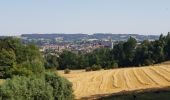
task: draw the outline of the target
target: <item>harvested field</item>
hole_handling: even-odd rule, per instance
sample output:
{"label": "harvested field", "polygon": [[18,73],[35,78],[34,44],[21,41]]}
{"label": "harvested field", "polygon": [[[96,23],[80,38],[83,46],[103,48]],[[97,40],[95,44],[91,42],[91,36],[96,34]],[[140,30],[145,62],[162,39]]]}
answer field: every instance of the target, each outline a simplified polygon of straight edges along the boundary
{"label": "harvested field", "polygon": [[59,71],[59,74],[65,77],[70,80],[73,84],[73,88],[76,99],[90,98],[91,99],[97,98],[97,97],[105,95],[120,93],[123,91],[134,91],[138,90],[143,91],[150,89],[156,88],[160,88],[169,87],[170,85],[170,64],[164,63],[166,64],[162,64],[151,66],[136,68],[127,68],[108,70],[102,70],[98,71],[86,72],[83,70],[79,70],[73,71],[72,70],[70,74],[64,74],[63,71]]}

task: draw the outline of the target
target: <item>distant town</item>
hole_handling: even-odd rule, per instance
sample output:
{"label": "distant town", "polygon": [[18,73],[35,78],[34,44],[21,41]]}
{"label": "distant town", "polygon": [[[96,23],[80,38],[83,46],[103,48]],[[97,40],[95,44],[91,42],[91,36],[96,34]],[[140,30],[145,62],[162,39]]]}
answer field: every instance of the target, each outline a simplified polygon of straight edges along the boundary
{"label": "distant town", "polygon": [[[92,51],[97,48],[104,47],[109,48],[113,48],[114,44],[118,43],[118,41],[125,41],[130,37],[136,38],[135,39],[138,41],[139,45],[141,41],[146,40],[152,41],[158,39],[159,37],[159,35],[148,35],[130,34],[118,34],[104,33],[100,33],[90,34],[92,35],[78,33],[76,34],[67,34],[59,33],[56,33],[52,34],[23,34],[20,36],[18,37],[22,39],[23,43],[27,44],[30,43],[34,43],[39,46],[40,46],[40,51],[43,52],[51,52],[60,53],[64,51],[65,50],[71,51],[77,53],[88,53]],[[3,38],[2,36],[1,38]]]}

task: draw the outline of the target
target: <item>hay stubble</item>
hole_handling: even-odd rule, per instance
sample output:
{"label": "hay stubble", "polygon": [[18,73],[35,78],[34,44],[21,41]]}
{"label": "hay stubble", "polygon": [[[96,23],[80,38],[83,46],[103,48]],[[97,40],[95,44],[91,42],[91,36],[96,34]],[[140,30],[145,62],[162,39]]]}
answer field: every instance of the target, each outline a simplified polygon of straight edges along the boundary
{"label": "hay stubble", "polygon": [[105,70],[89,72],[81,71],[83,70],[77,71],[73,71],[69,74],[64,74],[61,72],[59,72],[60,74],[70,80],[73,84],[73,88],[76,99],[80,99],[85,97],[89,97],[97,95],[109,94],[116,93],[122,91],[129,91],[141,89],[155,88],[158,87],[158,88],[163,87],[170,86],[170,67],[169,67],[166,65],[156,65],[158,66],[154,66],[135,68],[125,68],[121,69]]}

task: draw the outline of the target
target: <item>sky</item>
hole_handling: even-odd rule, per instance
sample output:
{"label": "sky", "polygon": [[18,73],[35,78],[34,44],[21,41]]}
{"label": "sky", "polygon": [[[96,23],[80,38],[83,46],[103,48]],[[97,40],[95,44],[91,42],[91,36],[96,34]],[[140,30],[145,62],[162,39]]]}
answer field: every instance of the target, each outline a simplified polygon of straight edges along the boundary
{"label": "sky", "polygon": [[170,0],[0,0],[0,35],[15,35],[35,33],[88,33],[86,34],[95,33],[103,33],[124,34],[129,34],[127,33],[136,34],[162,34],[160,33],[166,34],[170,29]]}

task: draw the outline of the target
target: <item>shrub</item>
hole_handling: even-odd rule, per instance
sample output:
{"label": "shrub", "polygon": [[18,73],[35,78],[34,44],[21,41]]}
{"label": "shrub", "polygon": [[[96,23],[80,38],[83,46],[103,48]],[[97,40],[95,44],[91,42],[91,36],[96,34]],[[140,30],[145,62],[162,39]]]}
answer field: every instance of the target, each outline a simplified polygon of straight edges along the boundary
{"label": "shrub", "polygon": [[69,70],[68,68],[64,70],[65,75],[66,74],[69,74],[70,72],[70,68]]}
{"label": "shrub", "polygon": [[7,74],[9,77],[18,76],[28,76],[26,77],[33,75],[33,72],[32,71],[27,69],[28,68],[22,67],[16,67],[16,66],[12,68],[7,72]]}
{"label": "shrub", "polygon": [[0,99],[5,100],[54,100],[53,97],[53,89],[49,84],[45,82],[45,80],[40,78],[34,77],[17,76],[16,76],[13,78],[8,80],[3,84],[2,85],[0,88]]}
{"label": "shrub", "polygon": [[45,76],[45,78],[38,78],[35,76],[28,77],[22,76],[14,76],[13,78],[9,79],[3,84],[0,87],[0,100],[2,99],[3,100],[73,100],[74,98],[72,87],[72,85],[69,81],[64,78],[57,75],[53,73],[46,73]]}
{"label": "shrub", "polygon": [[86,67],[85,71],[87,72],[92,70],[91,67]]}
{"label": "shrub", "polygon": [[8,71],[9,73],[10,66],[0,66],[0,77],[1,79],[5,79],[9,77]]}
{"label": "shrub", "polygon": [[119,67],[118,63],[115,63],[113,64],[114,68],[118,68]]}
{"label": "shrub", "polygon": [[107,70],[108,68],[109,67],[104,67],[104,70]]}
{"label": "shrub", "polygon": [[144,65],[149,66],[147,65],[151,65],[155,62],[154,61],[150,59],[147,59],[144,61]]}
{"label": "shrub", "polygon": [[46,69],[53,69],[54,70],[58,68],[59,67],[58,58],[56,55],[47,54],[46,56],[45,54],[45,58],[44,56],[45,60],[44,65]]}
{"label": "shrub", "polygon": [[8,70],[7,74],[9,77],[18,76],[30,76],[35,75],[39,77],[43,77],[44,73],[44,69],[45,69],[43,66],[41,61],[36,60],[31,62],[27,61],[20,64],[18,64],[15,66],[11,67],[9,71]]}
{"label": "shrub", "polygon": [[93,65],[92,67],[92,71],[96,71],[101,69],[101,66],[99,65]]}
{"label": "shrub", "polygon": [[118,68],[118,64],[115,62],[113,63],[112,64],[112,65],[105,67],[104,66],[104,70],[111,69]]}
{"label": "shrub", "polygon": [[45,76],[46,82],[48,82],[53,88],[53,93],[55,100],[73,100],[74,98],[72,87],[72,86],[71,82],[70,82],[64,78],[59,76],[54,73],[48,72],[46,72]]}

